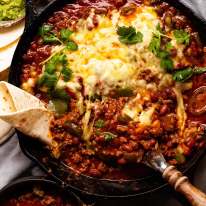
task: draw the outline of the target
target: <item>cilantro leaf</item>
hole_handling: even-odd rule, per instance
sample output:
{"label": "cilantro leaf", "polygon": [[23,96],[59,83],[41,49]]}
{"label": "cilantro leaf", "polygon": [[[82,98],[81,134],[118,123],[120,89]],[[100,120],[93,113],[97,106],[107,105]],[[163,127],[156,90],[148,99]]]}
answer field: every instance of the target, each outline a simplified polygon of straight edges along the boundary
{"label": "cilantro leaf", "polygon": [[117,135],[114,134],[110,132],[104,132],[104,135],[105,141],[110,141],[114,139]]}
{"label": "cilantro leaf", "polygon": [[57,76],[55,75],[57,74],[50,74],[46,72],[44,72],[44,74],[39,78],[38,83],[37,81],[39,87],[43,85],[46,86],[51,89],[52,88],[55,86],[58,80]]}
{"label": "cilantro leaf", "polygon": [[70,96],[68,94],[65,90],[66,89],[54,89],[56,90],[52,90],[50,95],[51,95],[52,98],[66,100],[64,101],[69,101],[70,100]]}
{"label": "cilantro leaf", "polygon": [[182,70],[176,71],[173,75],[173,80],[180,82],[184,82],[190,78],[192,77],[193,73],[193,72],[192,68],[187,68]]}
{"label": "cilantro leaf", "polygon": [[171,72],[174,67],[173,62],[171,58],[167,57],[168,58],[162,58],[160,62],[161,69],[162,68],[166,70],[166,71]]}
{"label": "cilantro leaf", "polygon": [[64,65],[68,63],[67,58],[68,57],[64,54],[58,54],[60,55],[55,55],[55,59],[56,63],[60,63]]}
{"label": "cilantro leaf", "polygon": [[67,49],[74,51],[78,50],[78,45],[73,41],[69,41],[67,44]]}
{"label": "cilantro leaf", "polygon": [[201,67],[199,68],[195,68],[193,71],[193,73],[197,75],[200,74],[205,73],[206,71],[206,67]]}
{"label": "cilantro leaf", "polygon": [[51,34],[47,36],[43,36],[43,39],[44,43],[59,43],[60,42],[59,38],[54,35],[55,34]]}
{"label": "cilantro leaf", "polygon": [[71,78],[72,74],[72,70],[71,69],[67,67],[63,67],[61,71],[61,73],[63,77],[64,81],[69,81]]}
{"label": "cilantro leaf", "polygon": [[161,43],[161,38],[155,35],[153,35],[152,39],[149,45],[149,52],[150,50],[153,54],[158,55],[159,51],[160,51]]}
{"label": "cilantro leaf", "polygon": [[161,33],[163,33],[163,31],[159,22],[156,27],[156,30],[160,32]]}
{"label": "cilantro leaf", "polygon": [[180,43],[187,45],[190,43],[190,35],[185,31],[181,29],[182,30],[174,30],[174,35],[178,44],[179,43],[182,44]]}
{"label": "cilantro leaf", "polygon": [[39,28],[38,33],[40,36],[44,36],[44,35],[49,33],[53,28],[53,27],[54,26],[45,24]]}
{"label": "cilantro leaf", "polygon": [[54,109],[55,112],[59,115],[61,115],[67,112],[68,110],[68,102],[65,101],[60,99],[52,99],[51,101],[53,105]]}
{"label": "cilantro leaf", "polygon": [[130,26],[131,27],[121,26],[123,27],[118,27],[117,32],[118,35],[121,36],[127,36],[133,34],[137,33],[136,32],[134,27]]}
{"label": "cilantro leaf", "polygon": [[49,74],[53,74],[55,72],[56,68],[55,66],[57,66],[51,62],[48,62],[45,66],[45,72],[47,72]]}
{"label": "cilantro leaf", "polygon": [[60,32],[61,39],[64,41],[69,40],[70,37],[73,32],[71,30],[67,29],[62,29]]}
{"label": "cilantro leaf", "polygon": [[97,128],[103,128],[105,124],[104,120],[103,119],[99,119],[95,122],[94,126]]}
{"label": "cilantro leaf", "polygon": [[143,35],[140,31],[136,32],[135,28],[131,26],[129,27],[121,26],[123,27],[118,27],[117,32],[118,36],[119,34],[119,39],[121,43],[128,44],[134,44],[139,43],[143,41]]}
{"label": "cilantro leaf", "polygon": [[164,50],[160,50],[157,54],[157,58],[158,57],[161,59],[167,58],[169,55],[169,53],[168,52]]}
{"label": "cilantro leaf", "polygon": [[165,49],[168,51],[170,51],[173,47],[171,42],[169,42],[165,45]]}

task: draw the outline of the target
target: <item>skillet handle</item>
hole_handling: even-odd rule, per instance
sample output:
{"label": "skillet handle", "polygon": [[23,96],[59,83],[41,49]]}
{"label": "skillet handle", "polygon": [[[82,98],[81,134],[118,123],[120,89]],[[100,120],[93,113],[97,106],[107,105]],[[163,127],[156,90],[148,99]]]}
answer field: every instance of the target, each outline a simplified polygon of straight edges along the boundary
{"label": "skillet handle", "polygon": [[206,194],[201,191],[191,184],[186,176],[182,176],[184,175],[175,168],[175,167],[170,165],[164,170],[163,175],[162,175],[164,179],[168,181],[170,185],[174,187],[176,191],[177,191],[183,194],[190,203],[193,206],[206,206]]}
{"label": "skillet handle", "polygon": [[26,17],[25,19],[26,23],[26,27],[28,27],[38,16],[41,12],[50,2],[55,1],[53,0],[27,0],[25,1],[26,13]]}

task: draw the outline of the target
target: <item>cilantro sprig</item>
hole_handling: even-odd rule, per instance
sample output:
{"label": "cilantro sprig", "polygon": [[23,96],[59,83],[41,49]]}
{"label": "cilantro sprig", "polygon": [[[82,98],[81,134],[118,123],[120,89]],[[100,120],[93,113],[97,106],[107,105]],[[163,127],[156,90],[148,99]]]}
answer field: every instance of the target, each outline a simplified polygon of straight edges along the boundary
{"label": "cilantro sprig", "polygon": [[160,64],[161,68],[165,69],[166,71],[171,72],[174,66],[173,62],[169,55],[169,51],[172,47],[171,43],[170,42],[165,45],[165,48],[162,48],[161,41],[162,41],[162,37],[165,37],[170,38],[164,34],[160,26],[160,24],[158,24],[156,28],[156,30],[153,34],[153,36],[149,45],[149,51],[151,51],[156,57],[160,58]]}
{"label": "cilantro sprig", "polygon": [[121,26],[123,27],[118,27],[117,32],[118,36],[119,34],[119,39],[121,43],[128,44],[134,44],[139,43],[143,41],[143,34],[141,32],[137,31],[136,30],[134,27],[130,26],[129,27]]}
{"label": "cilantro sprig", "polygon": [[192,76],[201,74],[206,72],[206,67],[193,68],[195,69],[188,67],[190,68],[187,68],[177,71],[174,73],[173,74],[173,80],[177,81],[178,82],[184,82],[190,79]]}
{"label": "cilantro sprig", "polygon": [[[69,81],[71,78],[72,74],[72,70],[68,67],[68,63],[67,58],[65,54],[58,54],[54,56],[45,64],[45,69],[43,74],[40,78],[39,81],[39,85],[46,85],[49,89],[53,89],[51,88],[54,87],[57,82],[58,81],[56,80],[60,78],[61,74],[64,80],[65,81]],[[59,72],[59,74],[58,78],[57,77],[57,72]],[[53,80],[52,83],[47,83],[51,81],[52,80]],[[58,71],[58,69],[59,68],[62,70]],[[56,75],[56,78],[53,77],[55,77]]]}
{"label": "cilantro sprig", "polygon": [[44,24],[44,25],[40,27],[38,33],[42,38],[45,44],[46,43],[58,43],[62,44],[62,42],[52,31],[53,27],[52,25]]}
{"label": "cilantro sprig", "polygon": [[103,135],[104,133],[104,138],[106,142],[109,142],[113,140],[113,139],[117,137],[117,135],[110,132],[104,132]]}
{"label": "cilantro sprig", "polygon": [[40,77],[37,82],[38,88],[46,87],[48,96],[53,103],[56,112],[62,115],[62,111],[68,111],[65,109],[69,107],[67,107],[68,102],[70,99],[70,97],[64,88],[57,88],[58,81],[59,81],[61,77],[62,77],[65,82],[70,80],[72,75],[72,70],[69,68],[67,58],[65,54],[57,54],[51,58],[45,65],[45,68],[43,73]]}
{"label": "cilantro sprig", "polygon": [[94,126],[97,128],[103,128],[105,125],[105,121],[103,119],[99,119],[95,122]]}
{"label": "cilantro sprig", "polygon": [[190,41],[190,35],[185,31],[181,29],[182,30],[174,30],[174,32],[173,33],[176,39],[177,43],[188,45],[189,45]]}
{"label": "cilantro sprig", "polygon": [[38,33],[42,38],[45,44],[46,43],[55,43],[66,44],[66,49],[73,51],[76,51],[78,49],[78,45],[70,38],[73,32],[69,29],[62,29],[60,30],[60,34],[59,38],[53,31],[52,33],[53,26],[46,24],[45,24],[39,28],[39,32]]}

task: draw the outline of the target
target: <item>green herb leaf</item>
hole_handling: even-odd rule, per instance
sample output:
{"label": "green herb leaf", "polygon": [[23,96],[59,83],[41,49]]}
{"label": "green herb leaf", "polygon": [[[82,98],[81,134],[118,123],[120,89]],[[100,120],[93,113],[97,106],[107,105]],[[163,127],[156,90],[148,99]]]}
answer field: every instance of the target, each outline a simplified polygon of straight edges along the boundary
{"label": "green herb leaf", "polygon": [[157,57],[159,57],[161,59],[168,58],[169,54],[167,51],[161,50],[158,52],[157,53]]}
{"label": "green herb leaf", "polygon": [[45,36],[43,35],[47,34],[52,30],[53,26],[49,25],[45,25],[47,24],[44,25],[39,28],[38,34],[41,36]]}
{"label": "green herb leaf", "polygon": [[121,36],[128,36],[132,34],[135,34],[136,33],[135,28],[131,26],[129,27],[121,26],[123,27],[118,27],[117,32],[118,35]]}
{"label": "green herb leaf", "polygon": [[69,81],[71,78],[72,74],[72,70],[71,69],[67,67],[63,67],[61,71],[61,73],[63,77],[64,81]]}
{"label": "green herb leaf", "polygon": [[54,107],[56,113],[61,115],[68,111],[68,103],[63,100],[59,99],[53,99],[51,100]]}
{"label": "green herb leaf", "polygon": [[156,36],[157,35],[153,35],[152,39],[149,45],[149,51],[150,51],[157,56],[160,50],[161,44],[161,38]]}
{"label": "green herb leaf", "polygon": [[156,27],[156,30],[160,32],[161,33],[163,33],[163,31],[159,22]]}
{"label": "green herb leaf", "polygon": [[64,65],[68,63],[67,58],[68,57],[64,54],[58,54],[60,55],[56,55],[55,61],[57,62],[55,63],[60,63]]}
{"label": "green herb leaf", "polygon": [[197,75],[200,74],[205,73],[206,71],[206,67],[201,67],[199,68],[195,68],[193,71],[193,73]]}
{"label": "green herb leaf", "polygon": [[192,68],[189,68],[181,70],[175,72],[173,75],[173,80],[180,82],[184,82],[190,78],[192,77],[193,73],[193,72]]}
{"label": "green herb leaf", "polygon": [[45,72],[47,72],[49,74],[54,74],[56,68],[54,67],[57,65],[53,64],[55,63],[49,62],[45,65]]}
{"label": "green herb leaf", "polygon": [[105,141],[110,141],[114,139],[114,138],[118,136],[110,132],[104,132],[104,135]]}
{"label": "green herb leaf", "polygon": [[67,44],[67,49],[74,51],[78,50],[78,45],[73,41],[69,41]]}
{"label": "green herb leaf", "polygon": [[163,59],[165,58],[161,59],[160,65],[161,67],[162,68],[168,71],[169,72],[171,72],[173,70],[174,66],[172,59],[170,59],[169,57],[167,58]]}
{"label": "green herb leaf", "polygon": [[173,47],[171,42],[169,42],[165,45],[165,49],[168,51],[170,51]]}
{"label": "green herb leaf", "polygon": [[57,99],[63,99],[61,100],[69,101],[70,100],[70,96],[68,94],[65,90],[66,89],[54,89],[56,90],[52,90],[50,95],[51,95],[52,98]]}
{"label": "green herb leaf", "polygon": [[140,32],[136,32],[135,28],[131,26],[130,27],[126,27],[124,26],[122,27],[118,27],[117,32],[117,33],[119,36],[119,38],[120,42],[121,42],[125,44],[134,44],[139,43],[143,41],[143,34]]}
{"label": "green herb leaf", "polygon": [[104,120],[103,119],[99,119],[95,122],[94,126],[97,128],[103,128],[105,124]]}
{"label": "green herb leaf", "polygon": [[60,32],[61,39],[64,41],[69,40],[70,37],[73,32],[71,30],[67,29],[62,29]]}
{"label": "green herb leaf", "polygon": [[43,36],[43,39],[44,43],[58,43],[61,41],[57,38],[59,37],[57,37],[53,34],[48,35],[50,36]]}
{"label": "green herb leaf", "polygon": [[50,74],[46,72],[40,77],[40,79],[38,81],[38,86],[42,86],[43,85],[48,87],[49,88],[53,88],[56,84],[58,79],[56,75],[57,74]]}
{"label": "green herb leaf", "polygon": [[190,35],[185,31],[181,29],[182,30],[174,30],[174,35],[176,39],[177,42],[180,43],[187,45],[190,43]]}

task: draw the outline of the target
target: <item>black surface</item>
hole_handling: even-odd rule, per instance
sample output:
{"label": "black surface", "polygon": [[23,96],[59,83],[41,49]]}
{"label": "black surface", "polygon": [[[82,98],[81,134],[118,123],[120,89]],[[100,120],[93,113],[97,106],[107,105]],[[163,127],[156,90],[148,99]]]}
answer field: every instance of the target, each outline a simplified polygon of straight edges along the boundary
{"label": "black surface", "polygon": [[[115,189],[113,189],[114,185],[109,181],[105,182],[101,182],[91,178],[79,177],[70,174],[65,178],[69,178],[69,184],[92,193],[110,194],[115,195],[119,195],[117,192],[120,187],[121,193],[125,195],[137,193],[138,194],[154,190],[165,184],[161,179],[161,178],[155,175],[155,177],[143,181],[133,182],[136,185],[141,187],[139,191],[135,191],[131,189],[131,184],[118,184]],[[36,32],[39,25],[47,18],[50,13],[56,9],[62,4],[69,1],[62,0],[57,3],[53,5],[38,17],[38,19],[31,24],[26,30],[21,39],[14,56],[9,77],[9,81],[15,85],[19,86],[20,82],[19,78],[21,71],[21,67],[22,55],[25,51],[32,38]],[[52,161],[51,160],[49,166],[41,162],[41,154],[35,148],[36,145],[27,141],[21,133],[18,133],[20,140],[21,145],[28,156],[39,163],[44,169],[48,171],[52,166],[53,170],[53,175],[57,176],[62,178],[62,174],[58,162]],[[166,194],[170,196],[171,192],[166,191],[160,192],[158,196],[154,193],[145,195],[141,198],[131,198],[126,200],[122,199],[118,204],[123,205],[134,205],[138,202],[144,205],[166,205],[171,204],[167,202],[169,198]],[[185,7],[175,1],[171,1],[173,5],[179,8],[183,11],[187,13],[195,26],[200,33],[203,41],[205,42],[205,24],[190,13],[189,10],[185,10]],[[198,159],[202,152],[203,151],[199,151],[194,155],[194,159],[190,160],[188,165],[183,168],[183,171],[188,169]],[[103,205],[107,204],[107,200],[105,203],[102,199],[98,205]],[[111,204],[117,204],[115,200],[112,200]],[[171,202],[172,205],[178,205],[178,203]],[[31,9],[34,7],[29,7],[27,8]],[[31,23],[26,19],[29,24]],[[182,204],[185,205],[185,203]]]}
{"label": "black surface", "polygon": [[49,193],[50,194],[55,194],[59,196],[66,201],[68,201],[72,203],[76,206],[83,206],[82,202],[73,192],[64,190],[58,185],[53,181],[46,179],[43,177],[27,177],[15,181],[8,185],[3,188],[0,192],[0,203],[5,202],[13,198],[16,198],[20,196],[29,192],[32,192],[34,187],[39,187],[44,191]]}

